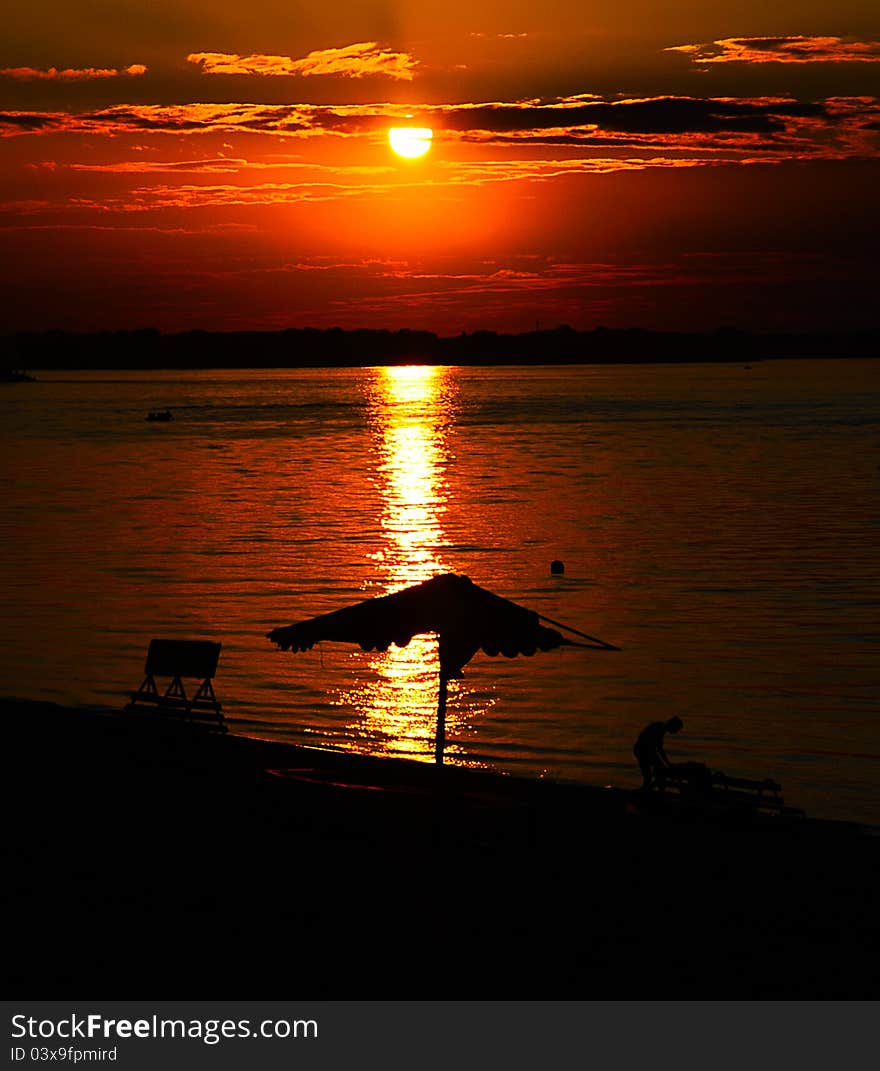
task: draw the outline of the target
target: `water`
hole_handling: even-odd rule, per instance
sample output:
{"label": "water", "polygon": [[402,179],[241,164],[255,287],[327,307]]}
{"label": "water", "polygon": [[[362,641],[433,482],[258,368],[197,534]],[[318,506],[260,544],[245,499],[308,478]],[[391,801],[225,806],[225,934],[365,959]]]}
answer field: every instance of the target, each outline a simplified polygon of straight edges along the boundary
{"label": "water", "polygon": [[[152,636],[222,640],[216,690],[236,731],[297,742],[431,759],[436,709],[436,641],[428,636],[382,655],[330,645],[297,656],[277,652],[264,637],[269,629],[451,571],[623,648],[617,654],[568,649],[512,660],[477,655],[449,692],[447,760],[526,774],[626,785],[639,783],[630,744],[646,721],[679,713],[686,727],[668,749],[674,759],[700,759],[733,775],[778,778],[788,800],[817,815],[880,822],[878,721],[880,361],[805,361],[713,366],[556,367],[42,374],[38,383],[2,385],[0,688],[7,695],[119,706],[140,682],[145,650]],[[146,411],[171,407],[172,424],[147,424]],[[548,572],[555,557],[567,564],[562,578]]]}

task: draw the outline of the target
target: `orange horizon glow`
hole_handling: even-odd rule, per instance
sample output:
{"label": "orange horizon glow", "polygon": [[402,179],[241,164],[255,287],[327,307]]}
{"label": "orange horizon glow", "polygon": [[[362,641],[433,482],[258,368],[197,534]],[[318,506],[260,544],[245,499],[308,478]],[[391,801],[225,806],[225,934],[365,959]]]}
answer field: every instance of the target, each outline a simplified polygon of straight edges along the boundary
{"label": "orange horizon glow", "polygon": [[785,35],[756,0],[740,5],[725,38],[701,12],[674,5],[662,18],[646,9],[633,38],[631,11],[597,8],[585,29],[581,6],[562,0],[550,13],[526,4],[478,14],[453,2],[438,10],[396,3],[387,18],[350,0],[311,13],[307,27],[294,11],[255,0],[246,12],[230,0],[192,0],[193,16],[170,35],[146,0],[131,0],[132,18],[85,28],[69,4],[48,0],[38,10],[23,9],[7,32],[0,71],[0,225],[4,238],[0,334],[48,328],[82,332],[153,327],[163,331],[364,328],[521,332],[544,326],[709,330],[726,325],[761,331],[871,328],[879,279],[874,236],[880,228],[880,42],[869,26],[867,0],[853,0],[863,16],[839,13],[833,35],[815,35],[792,0],[773,10]]}

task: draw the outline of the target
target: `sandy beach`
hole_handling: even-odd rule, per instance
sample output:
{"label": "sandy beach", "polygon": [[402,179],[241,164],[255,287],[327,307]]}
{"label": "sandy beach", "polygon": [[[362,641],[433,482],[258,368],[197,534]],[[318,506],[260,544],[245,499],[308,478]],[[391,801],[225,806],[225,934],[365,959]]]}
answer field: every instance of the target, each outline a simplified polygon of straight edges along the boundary
{"label": "sandy beach", "polygon": [[877,995],[876,830],[809,820],[706,818],[668,806],[639,813],[626,791],[523,781],[483,772],[342,755],[196,730],[157,719],[5,699],[6,775],[11,790],[5,852],[11,940],[7,984],[14,991],[58,999],[108,990],[135,999],[160,989],[170,997],[246,993],[260,999],[293,992],[317,998],[865,998]]}

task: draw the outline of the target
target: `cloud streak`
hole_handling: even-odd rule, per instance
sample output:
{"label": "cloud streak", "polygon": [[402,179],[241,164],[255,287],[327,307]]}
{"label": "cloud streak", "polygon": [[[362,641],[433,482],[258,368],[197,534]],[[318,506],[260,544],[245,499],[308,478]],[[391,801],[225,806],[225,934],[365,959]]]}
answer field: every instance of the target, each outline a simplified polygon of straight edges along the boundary
{"label": "cloud streak", "polygon": [[[610,101],[573,97],[546,103],[527,102],[462,104],[413,109],[410,121],[433,128],[437,147],[463,142],[485,147],[486,153],[508,151],[517,145],[543,145],[582,159],[617,157],[642,166],[661,156],[707,163],[715,160],[792,159],[870,157],[878,156],[877,124],[880,120],[880,101],[871,97],[841,97],[809,102],[775,97],[732,98],[661,97]],[[312,105],[192,104],[175,106],[121,105],[84,113],[8,111],[0,114],[0,135],[11,136],[71,133],[94,135],[210,135],[263,134],[287,139],[356,138],[383,142],[388,126],[401,122],[405,113],[397,104],[326,106]],[[225,170],[230,165],[220,160],[212,166]]]}
{"label": "cloud streak", "polygon": [[21,81],[83,81],[112,78],[123,76],[132,77],[140,76],[146,73],[148,69],[144,64],[133,64],[120,70],[115,68],[87,68],[81,69],[71,68],[59,69],[53,66],[47,69],[41,69],[30,67],[21,67],[0,69],[0,76],[6,77]]}
{"label": "cloud streak", "polygon": [[822,115],[823,105],[782,99],[725,99],[664,96],[608,102],[575,98],[543,105],[497,103],[456,108],[438,114],[438,124],[462,132],[482,131],[496,133],[578,130],[584,133],[595,131],[642,134],[671,134],[727,132],[766,133],[783,130],[789,118]]}
{"label": "cloud streak", "polygon": [[258,54],[243,57],[235,54],[206,52],[192,53],[187,56],[188,62],[200,65],[203,73],[209,75],[293,76],[298,77],[332,76],[349,78],[382,77],[398,80],[412,80],[418,61],[407,53],[383,48],[376,42],[361,42],[344,47],[314,51],[299,60],[287,56]]}
{"label": "cloud streak", "polygon": [[880,63],[880,41],[847,41],[837,36],[783,36],[779,37],[730,38],[717,40],[709,43],[680,45],[667,48],[663,51],[686,53],[697,65],[727,63],[761,64],[772,63],[804,64],[811,63]]}

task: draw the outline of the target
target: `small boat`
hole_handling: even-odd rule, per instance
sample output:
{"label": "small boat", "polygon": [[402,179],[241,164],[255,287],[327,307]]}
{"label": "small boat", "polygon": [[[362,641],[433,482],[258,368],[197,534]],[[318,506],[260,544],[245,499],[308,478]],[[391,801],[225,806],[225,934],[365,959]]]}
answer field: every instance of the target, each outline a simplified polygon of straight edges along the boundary
{"label": "small boat", "polygon": [[36,382],[36,378],[25,371],[13,369],[0,370],[0,382],[16,383],[17,382]]}
{"label": "small boat", "polygon": [[173,421],[174,417],[171,411],[167,409],[159,411],[153,411],[149,412],[145,419],[149,422],[168,422]]}

